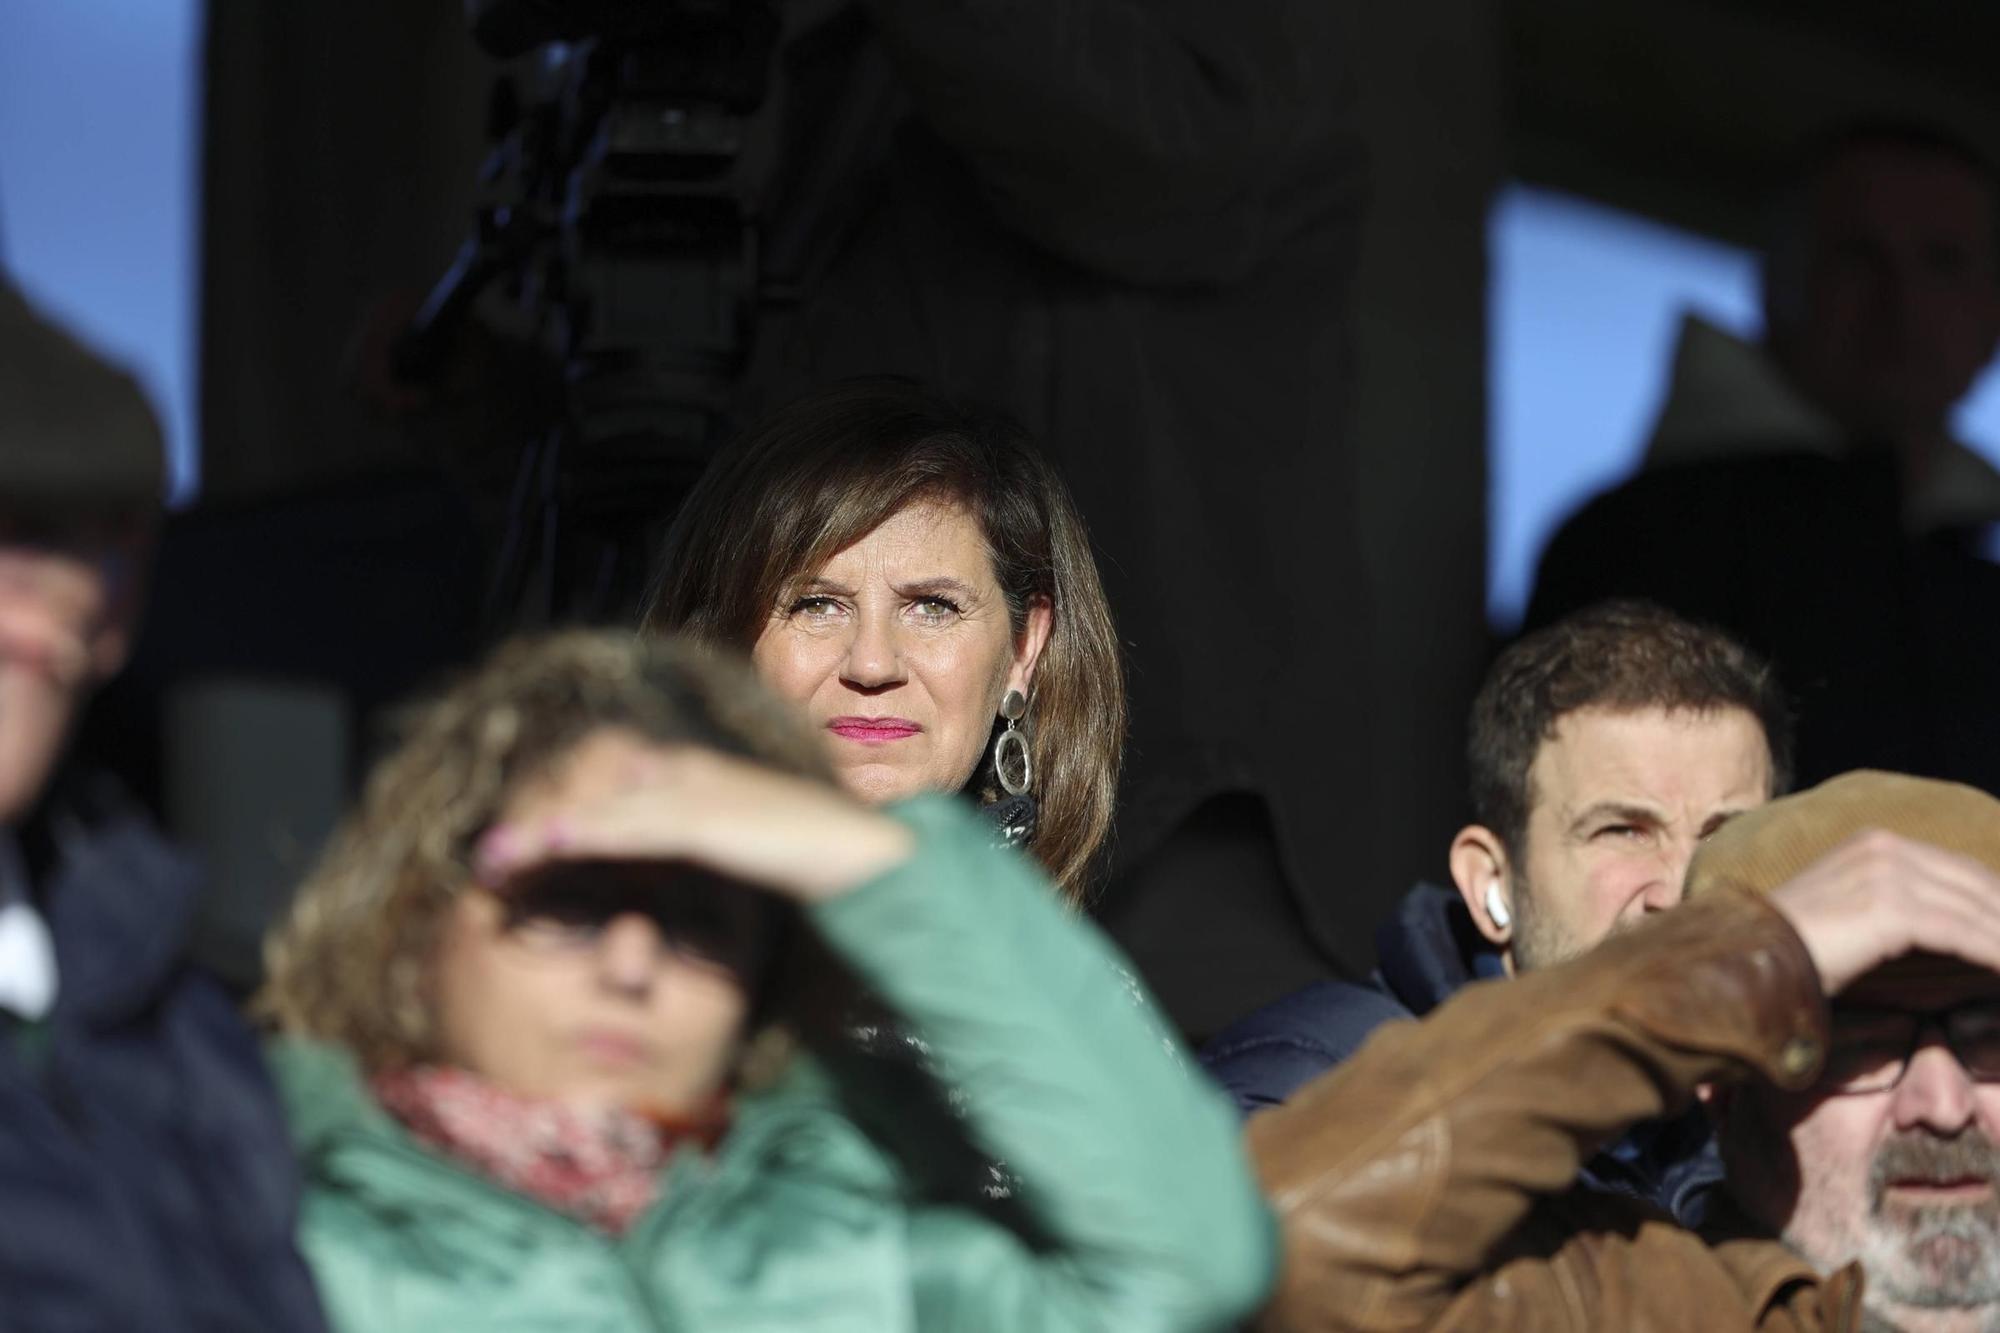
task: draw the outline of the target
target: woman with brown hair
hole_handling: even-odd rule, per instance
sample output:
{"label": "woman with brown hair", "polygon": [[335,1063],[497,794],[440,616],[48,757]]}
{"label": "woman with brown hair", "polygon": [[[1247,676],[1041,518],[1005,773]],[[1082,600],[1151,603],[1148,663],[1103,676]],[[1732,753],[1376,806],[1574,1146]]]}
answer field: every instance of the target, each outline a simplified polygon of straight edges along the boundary
{"label": "woman with brown hair", "polygon": [[1008,841],[1026,844],[1073,903],[1081,901],[1111,820],[1125,726],[1125,694],[1117,639],[1082,520],[1059,477],[1019,427],[995,414],[946,400],[904,379],[872,378],[842,382],[784,407],[713,460],[670,532],[645,621],[650,630],[684,633],[749,654],[765,682],[800,706],[830,742],[835,772],[847,788],[872,804],[928,791],[965,792],[987,807]]}
{"label": "woman with brown hair", "polygon": [[[930,796],[873,809],[834,784],[817,739],[743,672],[681,645],[574,632],[508,648],[416,717],[313,873],[271,949],[266,1008],[287,1035],[273,1053],[307,1181],[301,1240],[334,1323],[344,1333],[428,1333],[464,1329],[777,1329],[862,1331],[1196,1330],[1224,1327],[1255,1307],[1275,1271],[1274,1234],[1220,1097],[1179,1067],[1125,987],[1112,950],[957,801]],[[929,1043],[937,1092],[961,1110],[956,1121],[907,1117],[871,1135],[848,1108],[886,1100],[868,1065],[819,1061],[796,1046],[759,1039],[809,1019],[810,960],[832,958]],[[950,1132],[1008,1164],[1023,1188],[1004,1207],[925,1186],[927,1136]]]}

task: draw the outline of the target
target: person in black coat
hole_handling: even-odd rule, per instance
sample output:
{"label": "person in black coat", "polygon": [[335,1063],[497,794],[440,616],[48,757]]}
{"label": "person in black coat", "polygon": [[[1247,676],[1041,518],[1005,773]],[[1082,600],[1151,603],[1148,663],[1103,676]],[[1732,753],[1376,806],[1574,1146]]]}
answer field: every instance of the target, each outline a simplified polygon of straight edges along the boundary
{"label": "person in black coat", "polygon": [[1871,123],[1838,130],[1808,153],[1787,195],[1763,271],[1766,330],[1750,343],[1692,321],[1682,338],[1668,395],[1638,475],[1591,501],[1561,527],[1543,555],[1526,626],[1544,625],[1607,596],[1643,597],[1724,628],[1773,662],[1799,713],[1798,779],[1807,785],[1862,766],[1953,779],[2000,793],[2000,564],[2000,470],[1950,434],[1950,416],[2000,344],[2000,173],[1966,144],[1923,127]]}
{"label": "person in black coat", "polygon": [[19,294],[0,281],[0,1333],[144,1329],[154,1333],[323,1329],[316,1293],[292,1242],[299,1187],[283,1123],[256,1042],[220,987],[181,963],[199,878],[109,777],[64,767],[64,742],[93,689],[122,665],[139,599],[145,550],[163,479],[159,429],[137,386],[42,319]]}
{"label": "person in black coat", "polygon": [[834,0],[787,7],[785,146],[764,209],[765,277],[798,300],[765,320],[743,387],[743,419],[841,376],[895,372],[1005,408],[1041,441],[1083,510],[1127,655],[1133,725],[1120,797],[1113,880],[1096,909],[1183,1030],[1200,1035],[1299,984],[1365,968],[1368,922],[1339,888],[1375,843],[1373,765],[1365,752],[1368,619],[1356,517],[1357,465],[1346,434],[1352,352],[1348,292],[1366,189],[1345,5],[1299,0],[1248,6],[1225,0],[1052,0],[1028,6],[953,0]]}

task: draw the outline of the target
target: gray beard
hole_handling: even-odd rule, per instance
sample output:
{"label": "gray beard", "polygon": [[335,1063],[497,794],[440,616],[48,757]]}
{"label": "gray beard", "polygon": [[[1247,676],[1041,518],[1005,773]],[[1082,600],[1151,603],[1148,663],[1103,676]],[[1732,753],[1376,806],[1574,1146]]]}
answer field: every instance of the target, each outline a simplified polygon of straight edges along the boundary
{"label": "gray beard", "polygon": [[1940,1139],[1918,1132],[1889,1139],[1871,1165],[1869,1215],[1863,1241],[1862,1261],[1877,1294],[1902,1306],[1927,1309],[1975,1310],[2000,1307],[2000,1193],[1979,1204],[1889,1211],[1884,1202],[1890,1182],[1903,1178],[1928,1179],[1986,1178],[2000,1192],[2000,1150],[1975,1128],[1954,1138]]}
{"label": "gray beard", "polygon": [[2000,1151],[1974,1128],[1953,1139],[1941,1139],[1920,1132],[1901,1135],[1885,1144],[1870,1167],[1868,1212],[1863,1221],[1858,1257],[1864,1271],[1862,1333],[1902,1333],[1931,1328],[2000,1333],[2000,1195],[1981,1204],[1889,1210],[1884,1201],[1890,1182],[1901,1179],[1946,1179],[1985,1176],[2000,1186]]}

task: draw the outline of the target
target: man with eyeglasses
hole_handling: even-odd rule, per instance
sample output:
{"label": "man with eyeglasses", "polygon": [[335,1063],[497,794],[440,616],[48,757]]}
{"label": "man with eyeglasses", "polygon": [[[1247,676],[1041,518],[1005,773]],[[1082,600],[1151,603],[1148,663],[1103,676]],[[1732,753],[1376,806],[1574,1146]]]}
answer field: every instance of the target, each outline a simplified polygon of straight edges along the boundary
{"label": "man with eyeglasses", "polygon": [[[1689,869],[1687,904],[1558,967],[1469,989],[1421,1022],[1391,1024],[1347,1064],[1249,1123],[1250,1146],[1286,1228],[1287,1271],[1263,1325],[1268,1329],[1903,1330],[1913,1333],[2000,1328],[2000,825],[2000,801],[1968,786],[1862,771],[1739,816],[1712,836]],[[1715,1121],[1728,1183],[1699,1234],[1642,1205],[1575,1187],[1580,1163],[1631,1124],[1700,1098]]]}

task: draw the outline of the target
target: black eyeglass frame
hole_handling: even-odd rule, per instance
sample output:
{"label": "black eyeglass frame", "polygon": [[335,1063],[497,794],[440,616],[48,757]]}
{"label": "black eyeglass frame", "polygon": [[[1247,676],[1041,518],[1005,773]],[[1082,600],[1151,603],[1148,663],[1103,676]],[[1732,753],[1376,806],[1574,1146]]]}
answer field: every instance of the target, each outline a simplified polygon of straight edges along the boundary
{"label": "black eyeglass frame", "polygon": [[[1873,1006],[1835,1005],[1828,1052],[1818,1091],[1838,1096],[1865,1095],[1890,1091],[1899,1086],[1916,1054],[1935,1036],[1972,1081],[1983,1083],[2000,1083],[2000,997],[1969,1001],[1942,1008],[1921,1010]],[[1842,1055],[1841,1020],[1858,1016],[1909,1021],[1909,1036],[1901,1042],[1901,1052],[1885,1075],[1837,1077],[1837,1068]],[[1990,1026],[1983,1038],[1992,1047],[1983,1058],[1967,1057],[1973,1038],[1953,1026],[1959,1018],[1985,1018]]]}

